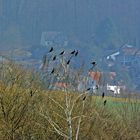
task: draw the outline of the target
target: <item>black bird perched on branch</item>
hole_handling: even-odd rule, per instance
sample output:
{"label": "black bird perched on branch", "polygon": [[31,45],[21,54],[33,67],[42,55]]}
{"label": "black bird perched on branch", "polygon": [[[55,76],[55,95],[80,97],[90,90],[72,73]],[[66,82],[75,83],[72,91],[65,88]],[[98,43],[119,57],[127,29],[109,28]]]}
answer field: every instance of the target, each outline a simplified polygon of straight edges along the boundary
{"label": "black bird perched on branch", "polygon": [[30,92],[30,95],[32,98],[33,94],[32,89]]}
{"label": "black bird perched on branch", "polygon": [[86,95],[83,99],[83,102],[86,98]]}
{"label": "black bird perched on branch", "polygon": [[91,63],[93,66],[97,65],[95,61]]}
{"label": "black bird perched on branch", "polygon": [[105,94],[103,91],[102,96],[103,99],[105,95]]}
{"label": "black bird perched on branch", "polygon": [[72,54],[76,53],[75,52],[75,50],[70,53]]}
{"label": "black bird perched on branch", "polygon": [[88,91],[92,88],[88,88],[87,91]]}
{"label": "black bird perched on branch", "polygon": [[56,59],[56,54],[53,58],[53,61],[57,60]]}
{"label": "black bird perched on branch", "polygon": [[48,51],[51,52],[54,50],[52,46],[51,49]]}
{"label": "black bird perched on branch", "polygon": [[75,54],[76,57],[78,54],[78,49]]}
{"label": "black bird perched on branch", "polygon": [[64,53],[64,51],[63,51],[58,55],[63,55]]}
{"label": "black bird perched on branch", "polygon": [[99,88],[97,84],[96,87],[97,91]]}
{"label": "black bird perched on branch", "polygon": [[69,59],[67,62],[67,65],[69,65],[70,61]]}
{"label": "black bird perched on branch", "polygon": [[51,74],[53,74],[55,70],[54,67],[51,72]]}
{"label": "black bird perched on branch", "polygon": [[106,105],[107,101],[106,99],[104,102],[104,107]]}

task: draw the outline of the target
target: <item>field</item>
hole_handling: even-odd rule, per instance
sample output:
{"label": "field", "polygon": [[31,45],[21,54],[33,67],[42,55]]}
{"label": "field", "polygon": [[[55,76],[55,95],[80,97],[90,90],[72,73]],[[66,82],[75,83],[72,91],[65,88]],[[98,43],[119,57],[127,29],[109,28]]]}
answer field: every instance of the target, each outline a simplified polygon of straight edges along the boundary
{"label": "field", "polygon": [[[140,101],[137,99],[125,98],[127,99],[122,98],[106,97],[102,98],[101,96],[91,96],[86,93],[82,93],[82,94],[70,92],[69,90],[61,91],[55,91],[45,90],[42,88],[42,84],[38,74],[33,72],[28,70],[28,71],[21,67],[13,64],[8,64],[0,68],[0,140],[140,140]],[[105,105],[104,104],[105,99],[107,101]]]}

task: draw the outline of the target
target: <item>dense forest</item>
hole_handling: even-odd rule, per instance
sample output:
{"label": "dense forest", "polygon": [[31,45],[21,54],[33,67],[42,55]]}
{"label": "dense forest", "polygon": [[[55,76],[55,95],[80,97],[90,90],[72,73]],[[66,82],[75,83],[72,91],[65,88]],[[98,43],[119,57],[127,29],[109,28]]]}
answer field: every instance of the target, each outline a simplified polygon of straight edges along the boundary
{"label": "dense forest", "polygon": [[140,39],[138,38],[140,34],[139,32],[140,28],[139,26],[140,22],[139,14],[140,10],[140,0],[119,0],[115,1],[111,0],[60,0],[40,0],[36,1],[32,0],[0,0],[0,35],[1,43],[8,44],[15,42],[21,44],[40,44],[41,33],[44,31],[60,31],[65,33],[69,35],[73,35],[83,40],[89,41],[95,37],[97,41],[102,43],[108,39],[110,43],[112,42],[115,44],[127,43],[135,45],[135,44],[139,44]]}

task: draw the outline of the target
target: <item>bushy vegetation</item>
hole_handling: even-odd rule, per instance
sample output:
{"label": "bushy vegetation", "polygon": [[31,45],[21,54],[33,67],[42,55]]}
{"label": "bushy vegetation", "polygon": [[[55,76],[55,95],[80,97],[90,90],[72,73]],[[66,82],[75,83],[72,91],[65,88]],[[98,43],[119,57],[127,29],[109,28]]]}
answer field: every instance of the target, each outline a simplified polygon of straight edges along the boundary
{"label": "bushy vegetation", "polygon": [[108,103],[104,106],[103,102],[102,97],[93,96],[87,95],[87,93],[80,94],[76,93],[72,93],[66,90],[62,92],[63,91],[57,91],[43,90],[41,82],[39,78],[38,74],[13,64],[5,64],[1,65],[0,72],[0,139],[3,140],[138,140],[140,137],[140,108],[140,102],[133,99],[126,100],[126,102],[123,98],[121,102],[117,99],[106,97]]}

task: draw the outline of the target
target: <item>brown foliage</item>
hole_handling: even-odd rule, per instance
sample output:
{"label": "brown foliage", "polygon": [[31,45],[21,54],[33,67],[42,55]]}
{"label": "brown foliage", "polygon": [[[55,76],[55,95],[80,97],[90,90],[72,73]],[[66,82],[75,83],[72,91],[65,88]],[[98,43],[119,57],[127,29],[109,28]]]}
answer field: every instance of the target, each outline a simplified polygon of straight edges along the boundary
{"label": "brown foliage", "polygon": [[[10,64],[1,68],[0,91],[0,139],[3,140],[51,140],[49,139],[58,140],[63,140],[67,139],[72,140],[76,139],[79,140],[117,140],[134,140],[138,139],[140,135],[139,131],[136,131],[135,127],[131,124],[124,122],[125,117],[123,119],[116,116],[112,110],[109,110],[107,106],[103,106],[102,99],[95,98],[91,96],[86,95],[86,93],[80,94],[75,93],[71,93],[68,91],[63,92],[61,91],[53,91],[45,90],[41,89],[41,82],[36,74],[25,70],[18,66]],[[85,100],[82,99],[86,96]]]}

